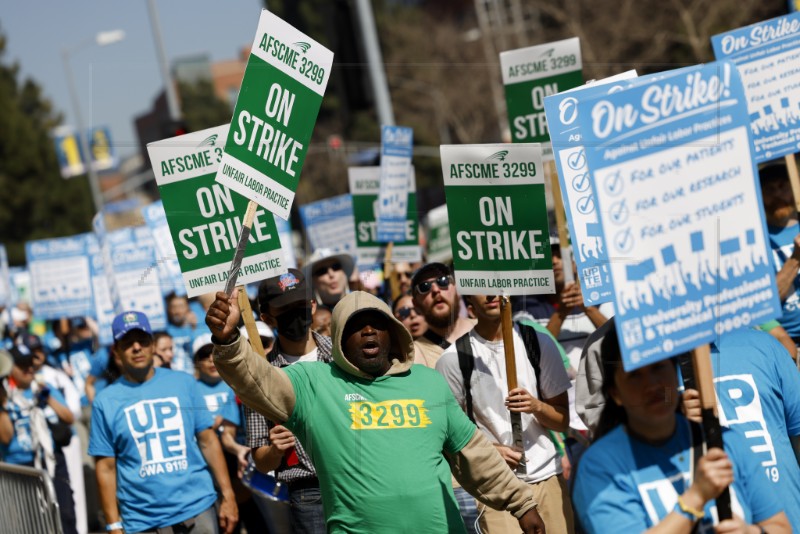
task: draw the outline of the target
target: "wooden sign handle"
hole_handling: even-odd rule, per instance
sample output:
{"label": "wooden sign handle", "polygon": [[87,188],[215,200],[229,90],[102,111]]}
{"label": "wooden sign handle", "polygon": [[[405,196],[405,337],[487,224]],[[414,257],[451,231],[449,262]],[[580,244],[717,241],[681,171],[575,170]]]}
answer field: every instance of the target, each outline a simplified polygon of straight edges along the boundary
{"label": "wooden sign handle", "polygon": [[255,322],[249,299],[245,287],[240,285],[238,296],[238,303],[251,346],[258,355],[265,356],[265,351],[258,332]]}
{"label": "wooden sign handle", "polygon": [[[504,347],[508,390],[510,391],[518,387],[514,347],[512,317],[510,299],[504,295],[501,299],[501,321],[502,335]],[[524,443],[522,435],[522,429],[521,414],[518,412],[509,412],[512,432],[513,447],[523,454],[515,471],[521,475],[527,472]]]}
{"label": "wooden sign handle", "polygon": [[785,156],[785,161],[787,168],[795,202],[796,209],[800,212],[800,175],[798,172],[796,161],[795,154],[790,154]]}
{"label": "wooden sign handle", "polygon": [[251,200],[248,204],[242,224],[240,235],[231,265],[228,273],[228,277],[225,288],[225,293],[230,297],[235,287],[245,250],[249,239],[250,233],[256,212],[258,207],[257,203]]}
{"label": "wooden sign handle", "polygon": [[574,282],[574,277],[571,264],[572,263],[571,254],[564,252],[569,248],[568,233],[564,205],[556,168],[553,161],[547,163],[554,202],[554,207],[558,234],[562,256],[564,279],[565,284]]}
{"label": "wooden sign handle", "polygon": [[[717,414],[716,392],[714,388],[709,345],[705,344],[695,348],[692,352],[692,360],[696,385],[700,396],[703,430],[707,448],[724,448],[721,428]],[[726,488],[716,500],[719,521],[732,518],[732,513],[729,488]]]}

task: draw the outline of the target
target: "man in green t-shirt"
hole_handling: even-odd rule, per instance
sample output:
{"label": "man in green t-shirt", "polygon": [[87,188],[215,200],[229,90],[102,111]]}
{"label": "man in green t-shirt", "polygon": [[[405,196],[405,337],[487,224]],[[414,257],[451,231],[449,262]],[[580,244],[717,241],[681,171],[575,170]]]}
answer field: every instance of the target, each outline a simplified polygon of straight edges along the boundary
{"label": "man in green t-shirt", "polygon": [[383,302],[366,292],[353,292],[340,301],[332,313],[333,363],[301,362],[281,370],[258,356],[238,335],[239,312],[236,291],[231,298],[219,292],[205,319],[213,334],[215,363],[220,373],[247,405],[289,428],[298,438],[314,462],[320,483],[328,530],[332,532],[374,533],[407,532],[465,532],[450,482],[451,471],[462,486],[487,505],[514,513],[524,533],[543,533],[545,529],[529,487],[515,477],[492,445],[461,411],[444,379],[436,371],[414,363],[413,338]]}

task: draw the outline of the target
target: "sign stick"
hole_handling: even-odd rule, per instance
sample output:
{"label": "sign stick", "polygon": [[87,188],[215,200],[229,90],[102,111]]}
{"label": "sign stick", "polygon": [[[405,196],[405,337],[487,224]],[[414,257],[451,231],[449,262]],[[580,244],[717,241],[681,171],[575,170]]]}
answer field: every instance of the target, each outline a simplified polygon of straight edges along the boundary
{"label": "sign stick", "polygon": [[389,242],[385,248],[384,265],[384,274],[389,283],[391,299],[394,303],[400,296],[400,289],[398,280],[395,278],[393,264],[391,260],[393,251],[393,242]]}
{"label": "sign stick", "polygon": [[[717,447],[723,448],[722,432],[716,410],[716,396],[713,381],[713,375],[710,356],[710,346],[706,344],[695,348],[692,352],[692,357],[695,381],[700,395],[703,430],[707,448]],[[729,489],[727,487],[716,500],[719,521],[732,518],[732,514]]]}
{"label": "sign stick", "polygon": [[228,279],[225,288],[225,293],[230,297],[235,287],[245,250],[247,245],[258,204],[250,199],[242,224],[240,236],[237,245],[228,275]]}
{"label": "sign stick", "polygon": [[[502,332],[505,356],[505,360],[507,379],[507,383],[509,391],[517,388],[517,376],[513,336],[513,330],[511,312],[511,305],[508,297],[504,296],[501,299],[501,310]],[[515,448],[521,452],[522,456],[516,470],[519,473],[526,473],[526,462],[524,445],[522,437],[522,431],[521,414],[517,412],[510,412],[513,444]]]}
{"label": "sign stick", "polygon": [[792,189],[796,207],[799,212],[800,210],[800,175],[798,171],[795,154],[789,154],[785,156],[785,162],[788,170],[790,182]]}
{"label": "sign stick", "polygon": [[265,351],[256,326],[249,298],[244,286],[239,285],[238,303],[251,346],[258,355],[265,356]]}
{"label": "sign stick", "polygon": [[572,260],[571,251],[569,245],[568,234],[564,206],[557,173],[555,166],[555,162],[551,161],[546,164],[550,178],[551,188],[554,200],[554,206],[562,260],[564,277],[565,284],[574,282],[574,278],[571,264]]}

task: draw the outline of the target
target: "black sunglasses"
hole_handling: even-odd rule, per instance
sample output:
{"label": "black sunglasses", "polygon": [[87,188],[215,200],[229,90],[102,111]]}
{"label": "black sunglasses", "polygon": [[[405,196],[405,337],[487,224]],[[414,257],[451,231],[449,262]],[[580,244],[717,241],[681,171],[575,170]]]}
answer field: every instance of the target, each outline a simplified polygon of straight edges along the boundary
{"label": "black sunglasses", "polygon": [[411,315],[412,311],[419,316],[419,312],[413,307],[407,306],[398,308],[395,312],[397,317],[401,320],[405,320]]}
{"label": "black sunglasses", "polygon": [[318,277],[327,274],[328,270],[330,269],[334,271],[338,271],[343,270],[343,266],[339,261],[334,263],[319,267],[312,272],[313,276]]}
{"label": "black sunglasses", "polygon": [[416,292],[421,295],[424,295],[430,292],[434,283],[442,290],[446,290],[452,282],[451,277],[444,275],[434,280],[426,281],[418,283],[415,287]]}

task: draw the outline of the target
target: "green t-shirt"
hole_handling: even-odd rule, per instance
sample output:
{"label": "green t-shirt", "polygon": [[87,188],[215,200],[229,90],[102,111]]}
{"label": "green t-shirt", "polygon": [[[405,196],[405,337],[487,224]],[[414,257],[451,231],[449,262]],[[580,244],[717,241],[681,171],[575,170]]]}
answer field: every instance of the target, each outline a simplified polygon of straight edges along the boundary
{"label": "green t-shirt", "polygon": [[333,363],[310,362],[295,364],[284,369],[289,376],[296,394],[296,405],[286,425],[295,434],[311,457],[320,482],[328,531],[371,534],[398,532],[431,533],[464,532],[464,525],[452,490],[450,469],[442,452],[457,453],[468,443],[476,429],[458,405],[443,377],[435,371],[420,365],[413,365],[408,373],[367,380],[346,373]]}

